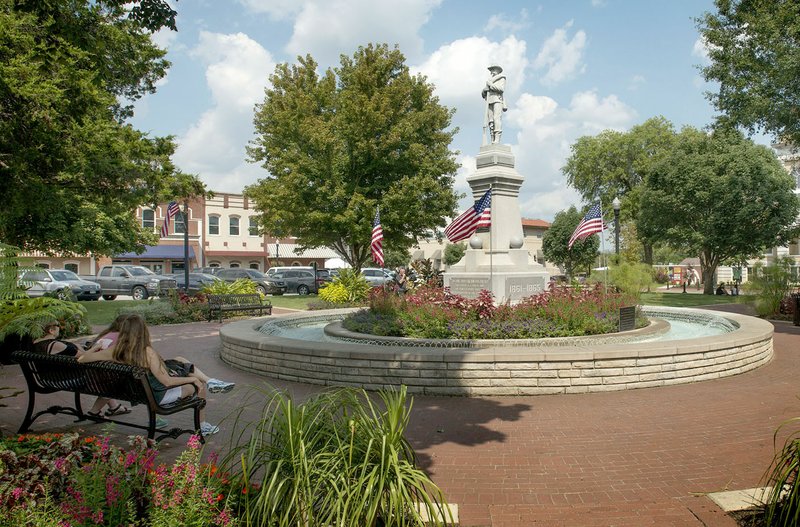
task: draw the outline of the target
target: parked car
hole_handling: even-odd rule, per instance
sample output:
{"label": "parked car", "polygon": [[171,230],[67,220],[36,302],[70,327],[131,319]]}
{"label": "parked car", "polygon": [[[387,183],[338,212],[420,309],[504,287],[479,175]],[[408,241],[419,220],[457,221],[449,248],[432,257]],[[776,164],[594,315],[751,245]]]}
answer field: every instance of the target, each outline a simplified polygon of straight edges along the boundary
{"label": "parked car", "polygon": [[284,282],[289,293],[296,292],[301,295],[305,295],[318,290],[316,277],[312,270],[300,269],[293,269],[277,272],[271,275],[271,279]]}
{"label": "parked car", "polygon": [[264,273],[268,276],[273,276],[274,274],[292,270],[300,270],[313,271],[313,267],[309,266],[272,266]]}
{"label": "parked car", "polygon": [[200,268],[196,268],[192,269],[191,273],[199,273],[206,274],[215,275],[220,271],[224,269],[221,267],[202,267]]}
{"label": "parked car", "polygon": [[333,277],[331,273],[328,269],[318,269],[316,275],[316,288],[318,293],[319,290],[324,284],[332,281]]}
{"label": "parked car", "polygon": [[373,287],[382,286],[392,280],[392,273],[382,268],[362,268],[361,272],[370,284]]}
{"label": "parked car", "polygon": [[270,294],[279,295],[285,293],[287,288],[284,282],[265,275],[259,271],[254,269],[236,268],[223,269],[214,276],[228,282],[234,282],[239,279],[244,279],[256,282],[258,291],[264,294]]}
{"label": "parked car", "polygon": [[32,297],[42,296],[46,293],[71,290],[78,300],[86,300],[97,301],[101,296],[102,292],[100,284],[81,278],[72,271],[61,269],[37,269],[24,272],[20,277],[25,286],[30,286],[27,290],[27,294]]}
{"label": "parked car", "polygon": [[156,274],[146,267],[133,265],[115,265],[102,266],[97,276],[92,279],[101,285],[104,300],[114,300],[117,295],[131,295],[134,300],[142,300],[152,296],[157,296],[167,291],[176,289],[177,285],[173,278]]}
{"label": "parked car", "polygon": [[[195,272],[191,272],[189,275],[189,285],[187,293],[192,294],[199,292],[204,286],[220,281],[220,278],[214,275],[210,274]],[[175,279],[177,284],[178,289],[186,290],[185,281],[185,273],[181,272],[165,275]]]}

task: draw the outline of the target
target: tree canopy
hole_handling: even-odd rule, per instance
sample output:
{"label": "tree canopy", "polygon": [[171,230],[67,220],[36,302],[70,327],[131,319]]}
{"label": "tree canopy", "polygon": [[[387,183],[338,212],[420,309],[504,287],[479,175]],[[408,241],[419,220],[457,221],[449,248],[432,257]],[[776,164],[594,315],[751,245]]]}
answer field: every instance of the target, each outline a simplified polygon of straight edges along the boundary
{"label": "tree canopy", "polygon": [[151,43],[150,32],[164,26],[175,27],[174,12],[164,0],[144,0],[137,2],[76,0],[72,2],[30,2],[19,0],[0,0],[0,176],[4,183],[0,189],[0,240],[27,251],[108,254],[141,248],[144,244],[156,242],[153,233],[143,232],[133,213],[137,205],[154,204],[175,197],[188,197],[205,192],[198,178],[180,173],[170,160],[175,148],[171,137],[149,137],[125,122],[132,114],[132,102],[155,89],[155,83],[165,75],[169,63],[164,58],[165,52]]}
{"label": "tree canopy", "polygon": [[299,57],[296,65],[278,64],[263,102],[256,107],[255,121],[256,137],[247,148],[251,161],[260,163],[270,174],[245,190],[261,214],[260,225],[265,232],[275,235],[293,234],[304,247],[330,246],[335,249],[355,268],[360,268],[369,258],[372,221],[379,206],[385,245],[399,250],[408,248],[431,229],[444,226],[444,217],[452,216],[458,199],[452,188],[457,166],[449,145],[457,129],[449,129],[453,111],[441,105],[433,94],[433,86],[422,77],[410,74],[403,55],[397,48],[372,44],[361,48],[351,57],[342,55],[340,67],[318,76],[316,63],[311,56]]}
{"label": "tree canopy", "polygon": [[763,130],[795,145],[800,145],[800,80],[798,73],[800,61],[800,2],[781,0],[715,0],[718,13],[706,13],[696,23],[707,45],[711,64],[701,69],[706,80],[720,83],[718,92],[708,94],[711,101],[730,121],[751,131]]}
{"label": "tree canopy", "polygon": [[587,211],[580,212],[572,205],[569,209],[557,213],[550,227],[544,234],[542,248],[545,259],[565,269],[567,276],[571,278],[578,272],[588,272],[597,257],[600,242],[597,236],[593,235],[575,242],[571,248],[568,247],[568,241]]}
{"label": "tree canopy", "polygon": [[[606,130],[595,136],[582,136],[571,147],[572,152],[562,170],[571,186],[580,192],[585,201],[592,202],[600,199],[604,210],[611,210],[611,202],[618,197],[622,203],[620,217],[623,224],[638,218],[640,207],[640,195],[641,185],[656,163],[668,153],[674,140],[675,133],[672,123],[660,116],[649,119],[625,132]],[[645,245],[643,259],[648,263],[652,263],[652,246]]]}
{"label": "tree canopy", "polygon": [[687,127],[678,134],[676,143],[668,156],[661,160],[647,177],[641,197],[640,236],[650,240],[658,239],[667,240],[674,246],[686,249],[687,253],[700,255],[705,292],[713,295],[713,275],[718,265],[726,259],[739,259],[757,254],[768,247],[786,245],[796,234],[796,220],[800,206],[794,192],[794,182],[769,148],[754,143],[739,132],[728,127],[719,128],[710,133]]}

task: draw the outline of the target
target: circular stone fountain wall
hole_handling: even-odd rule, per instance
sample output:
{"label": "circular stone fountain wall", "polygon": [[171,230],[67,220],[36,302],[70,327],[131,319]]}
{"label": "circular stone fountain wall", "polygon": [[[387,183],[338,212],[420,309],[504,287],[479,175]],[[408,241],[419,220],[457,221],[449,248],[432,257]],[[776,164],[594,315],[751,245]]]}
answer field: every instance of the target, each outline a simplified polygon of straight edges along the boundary
{"label": "circular stone fountain wall", "polygon": [[667,329],[668,323],[656,318],[649,328],[626,333],[589,337],[531,340],[441,341],[369,337],[367,341],[334,327],[326,328],[345,340],[306,340],[281,336],[281,328],[317,322],[341,320],[343,311],[313,312],[290,316],[234,322],[221,327],[222,359],[235,367],[269,377],[296,382],[336,386],[354,386],[372,390],[405,384],[410,392],[443,395],[528,395],[595,392],[660,386],[701,381],[734,375],[754,369],[769,362],[773,354],[773,325],[755,317],[690,309],[664,308],[646,308],[648,316],[690,320],[702,323],[725,323],[738,329],[718,335],[678,340],[650,340]]}

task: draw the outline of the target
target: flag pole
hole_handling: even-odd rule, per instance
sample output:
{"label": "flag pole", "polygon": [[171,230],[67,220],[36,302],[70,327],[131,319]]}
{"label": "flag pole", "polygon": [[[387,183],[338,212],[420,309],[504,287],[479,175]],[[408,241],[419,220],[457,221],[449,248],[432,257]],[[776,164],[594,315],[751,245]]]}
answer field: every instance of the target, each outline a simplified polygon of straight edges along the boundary
{"label": "flag pole", "polygon": [[608,292],[608,282],[609,268],[605,251],[605,224],[604,217],[602,209],[602,201],[600,201],[600,216],[603,223],[603,228],[600,233],[601,239],[601,257],[600,262],[602,267],[604,267],[604,291],[607,296]]}
{"label": "flag pole", "polygon": [[489,187],[491,193],[490,212],[489,247],[490,261],[490,290],[494,289],[493,288],[493,240],[492,231],[495,227],[494,216],[494,204],[492,203],[494,200],[494,193],[492,192],[492,186],[490,182]]}

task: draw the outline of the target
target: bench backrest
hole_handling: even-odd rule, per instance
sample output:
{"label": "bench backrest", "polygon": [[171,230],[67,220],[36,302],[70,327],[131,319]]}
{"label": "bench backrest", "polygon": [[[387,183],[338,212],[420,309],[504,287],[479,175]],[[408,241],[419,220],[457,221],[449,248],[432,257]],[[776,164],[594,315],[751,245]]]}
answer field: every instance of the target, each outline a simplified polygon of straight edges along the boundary
{"label": "bench backrest", "polygon": [[210,294],[208,297],[208,302],[210,306],[232,305],[237,306],[250,306],[254,305],[258,306],[263,305],[261,295],[257,294]]}
{"label": "bench backrest", "polygon": [[29,386],[35,386],[36,391],[42,392],[65,391],[76,391],[84,394],[110,397],[127,401],[133,404],[147,404],[154,399],[147,378],[147,370],[140,367],[106,361],[100,361],[88,363],[79,363],[75,357],[59,355],[49,355],[25,351],[16,351],[11,354],[11,358],[20,364]]}

